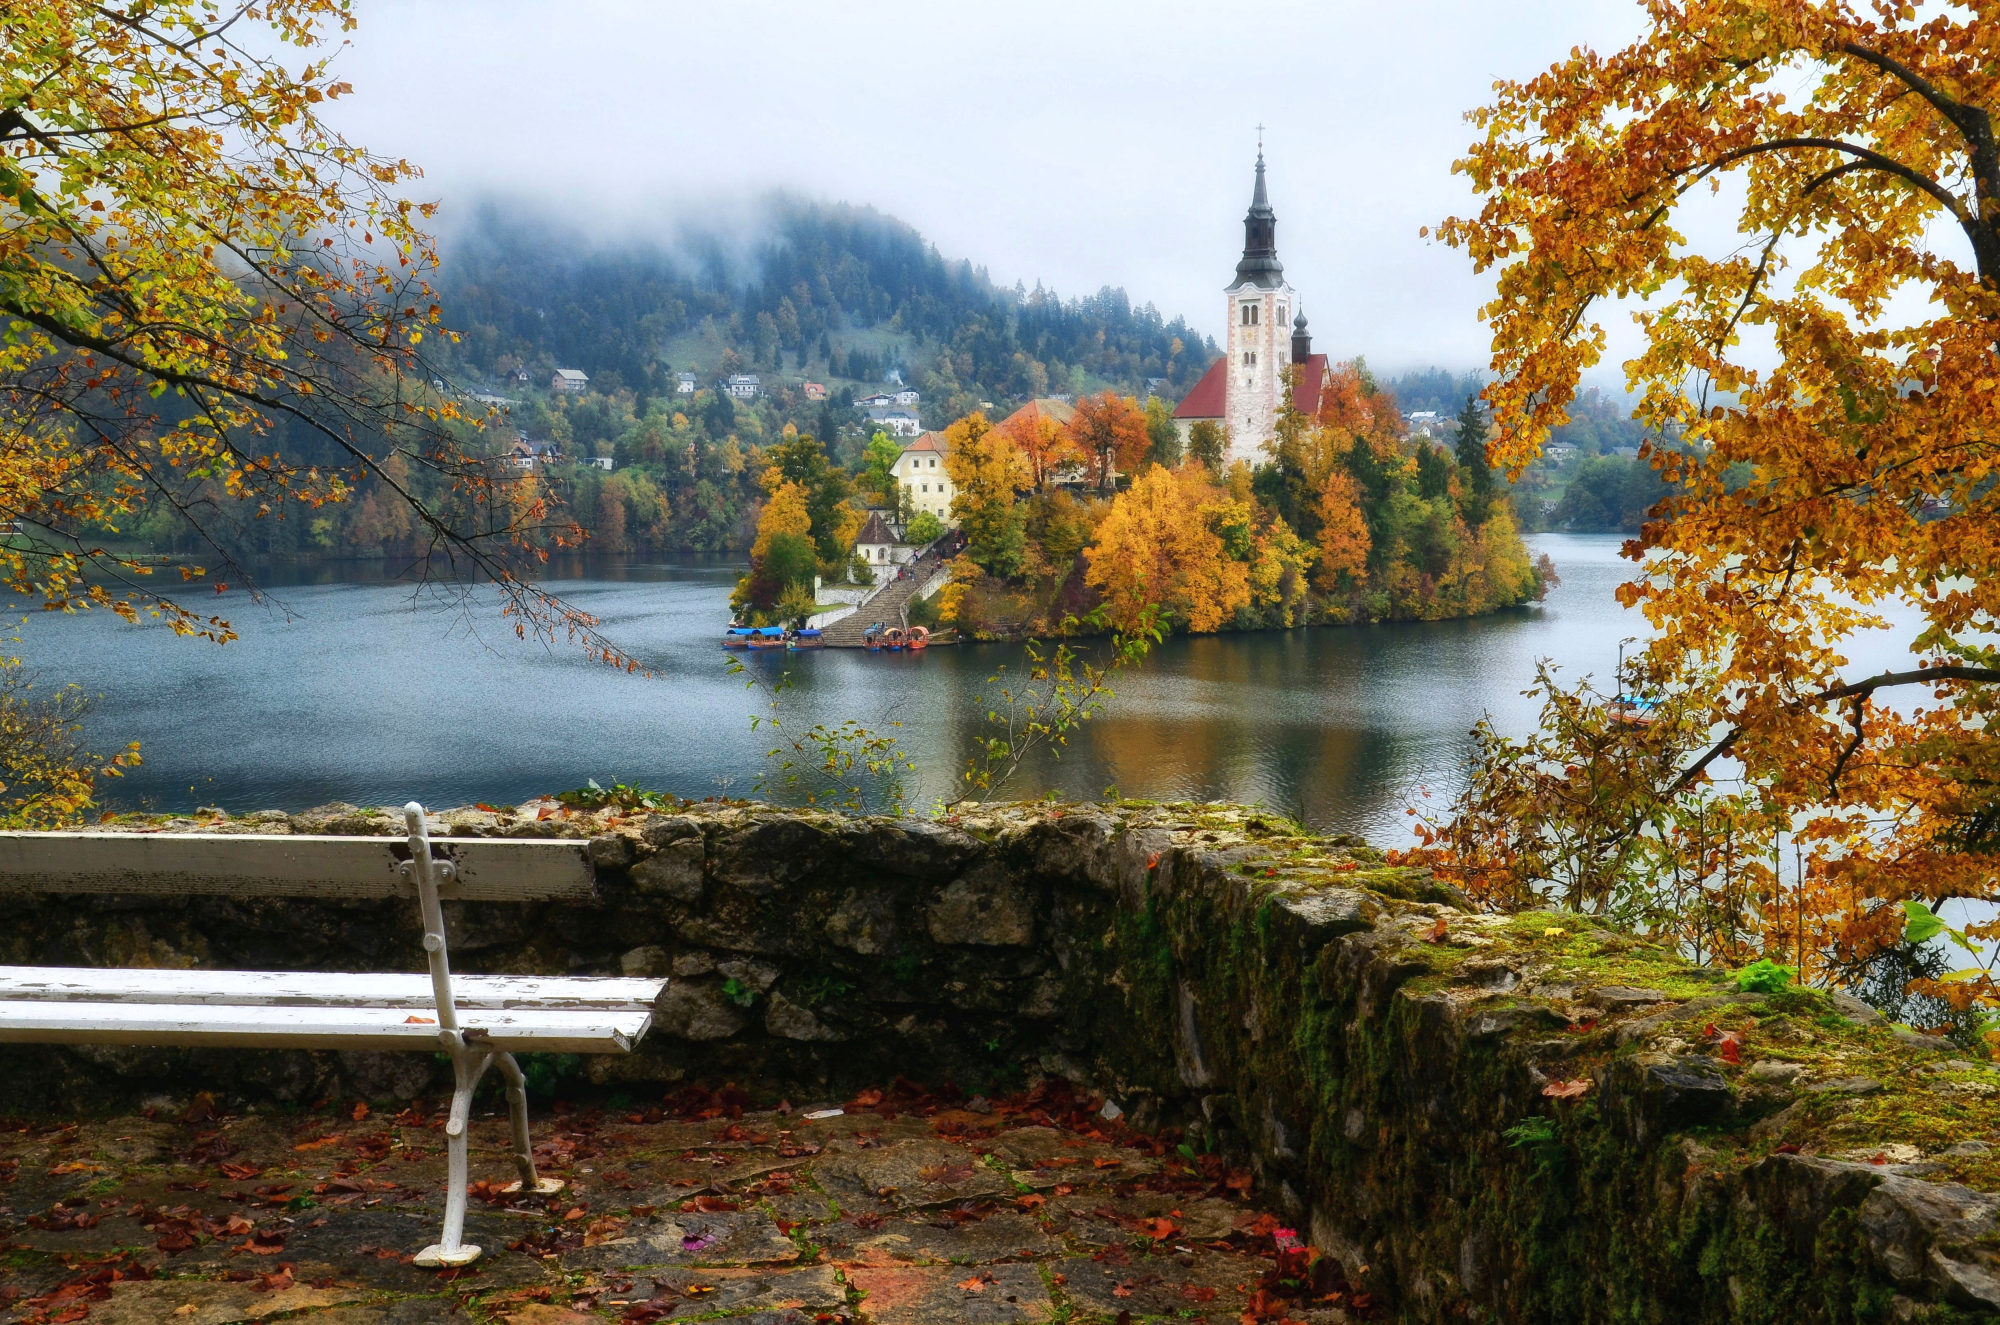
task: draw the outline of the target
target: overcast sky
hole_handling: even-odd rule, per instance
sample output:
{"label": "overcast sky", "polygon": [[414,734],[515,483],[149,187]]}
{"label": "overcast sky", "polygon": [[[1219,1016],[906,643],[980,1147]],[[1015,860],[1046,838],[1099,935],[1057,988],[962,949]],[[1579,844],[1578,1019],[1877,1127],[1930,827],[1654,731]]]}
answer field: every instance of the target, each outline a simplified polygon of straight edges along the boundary
{"label": "overcast sky", "polygon": [[1317,347],[1343,357],[1364,353],[1377,368],[1483,367],[1487,357],[1475,313],[1483,291],[1462,255],[1419,237],[1418,228],[1471,205],[1450,164],[1472,138],[1462,112],[1486,100],[1494,79],[1530,76],[1580,42],[1615,49],[1639,31],[1633,0],[1268,0],[1254,6],[1210,0],[1051,0],[643,3],[638,0],[362,0],[360,26],[336,67],[357,89],[334,118],[357,141],[424,166],[422,191],[444,202],[448,219],[487,191],[526,197],[555,213],[669,228],[678,213],[718,209],[772,187],[875,207],[914,225],[949,258],[969,258],[1002,283],[1041,281],[1068,296],[1114,284],[1219,336],[1223,289],[1240,252],[1259,122],[1263,123],[1280,255],[1312,321]]}

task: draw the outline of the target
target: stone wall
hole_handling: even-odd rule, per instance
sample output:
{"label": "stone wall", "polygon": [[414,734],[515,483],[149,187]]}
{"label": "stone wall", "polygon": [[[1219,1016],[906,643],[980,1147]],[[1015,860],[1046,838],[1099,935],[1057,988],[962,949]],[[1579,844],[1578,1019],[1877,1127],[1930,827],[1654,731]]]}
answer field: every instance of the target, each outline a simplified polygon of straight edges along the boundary
{"label": "stone wall", "polygon": [[[2000,1123],[2000,1076],[1930,1038],[1887,1025],[1861,1005],[1806,990],[1759,994],[1579,915],[1478,916],[1443,886],[1349,839],[1320,840],[1254,811],[1192,806],[978,807],[943,822],[854,818],[701,804],[674,815],[440,815],[441,833],[589,836],[601,894],[595,904],[450,906],[453,964],[464,971],[671,974],[649,1041],[634,1056],[540,1065],[582,1087],[639,1098],[688,1082],[805,1103],[901,1077],[991,1094],[1056,1074],[1100,1091],[1141,1126],[1184,1128],[1187,1145],[1250,1162],[1266,1189],[1356,1280],[1408,1321],[1826,1321],[1991,1319],[2000,1302],[2000,1159],[1986,1142]],[[419,968],[418,928],[412,904],[63,897],[7,906],[0,961],[340,969]],[[0,1053],[0,1085],[16,1108],[81,1107],[87,1100],[204,1085],[295,1098],[435,1090],[434,1065],[421,1056],[198,1054],[15,1047]],[[394,815],[341,810],[177,826],[270,831],[395,832]]]}

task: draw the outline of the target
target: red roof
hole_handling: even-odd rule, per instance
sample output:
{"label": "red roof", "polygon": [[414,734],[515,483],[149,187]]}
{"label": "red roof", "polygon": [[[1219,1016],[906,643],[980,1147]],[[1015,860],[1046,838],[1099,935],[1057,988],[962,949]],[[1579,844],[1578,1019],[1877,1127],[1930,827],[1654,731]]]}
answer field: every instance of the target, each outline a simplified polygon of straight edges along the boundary
{"label": "red roof", "polygon": [[1174,410],[1173,417],[1195,419],[1221,419],[1225,413],[1226,361],[1226,355],[1215,360],[1197,383]]}
{"label": "red roof", "polygon": [[1327,380],[1328,357],[1324,354],[1312,354],[1299,366],[1300,372],[1294,398],[1295,407],[1309,418],[1317,415],[1321,404],[1321,399]]}
{"label": "red roof", "polygon": [[915,452],[936,453],[941,455],[945,453],[945,447],[941,445],[941,434],[934,432],[923,432],[905,448],[901,454]]}

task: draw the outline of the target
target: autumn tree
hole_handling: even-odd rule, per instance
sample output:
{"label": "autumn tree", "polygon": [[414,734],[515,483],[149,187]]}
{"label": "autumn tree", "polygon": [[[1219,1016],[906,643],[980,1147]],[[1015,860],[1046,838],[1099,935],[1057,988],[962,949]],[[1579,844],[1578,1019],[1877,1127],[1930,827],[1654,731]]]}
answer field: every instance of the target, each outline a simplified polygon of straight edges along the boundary
{"label": "autumn tree", "polygon": [[1492,470],[1487,457],[1488,424],[1484,410],[1477,397],[1468,397],[1456,418],[1454,448],[1456,463],[1463,480],[1462,506],[1468,524],[1483,524],[1489,510],[1494,488]]}
{"label": "autumn tree", "polygon": [[1226,540],[1232,528],[1240,533],[1243,557],[1249,554],[1252,519],[1248,505],[1232,496],[1199,467],[1170,470],[1155,466],[1136,477],[1130,487],[1116,498],[1097,532],[1097,542],[1087,550],[1087,582],[1102,594],[1108,619],[1119,629],[1132,630],[1155,618],[1196,633],[1215,632],[1251,601],[1249,570],[1244,559],[1232,555]]}
{"label": "autumn tree", "polygon": [[1330,591],[1350,588],[1365,578],[1372,538],[1360,508],[1360,491],[1351,473],[1343,467],[1329,470],[1323,480],[1313,509],[1318,524],[1315,581],[1319,588]]}
{"label": "autumn tree", "polygon": [[966,556],[988,574],[1006,579],[1019,573],[1025,558],[1025,512],[1017,500],[1017,492],[1030,481],[1025,461],[1004,436],[982,414],[974,412],[951,425],[945,432],[946,468],[955,488],[951,513],[967,540]]}
{"label": "autumn tree", "polygon": [[1036,404],[1032,402],[1004,421],[998,430],[1003,439],[1021,458],[1026,467],[1030,481],[1036,489],[1046,488],[1054,474],[1065,466],[1088,458],[1077,445],[1068,429]]}
{"label": "autumn tree", "polygon": [[1177,468],[1182,461],[1184,448],[1179,428],[1174,419],[1172,409],[1164,398],[1153,394],[1145,401],[1144,411],[1147,431],[1150,441],[1148,458],[1151,463],[1169,468]]}
{"label": "autumn tree", "polygon": [[818,566],[817,546],[814,540],[810,490],[804,484],[778,478],[759,516],[756,537],[751,550],[751,570],[738,582],[730,603],[739,614],[745,610],[768,611],[789,592],[803,585],[809,592]]}
{"label": "autumn tree", "polygon": [[493,579],[522,632],[572,631],[603,656],[616,656],[583,617],[521,578],[546,548],[574,543],[579,531],[555,517],[546,489],[494,470],[452,396],[434,390],[420,354],[442,317],[426,283],[436,258],[422,225],[432,210],[401,195],[417,169],[349,143],[321,118],[321,108],[351,90],[333,77],[324,52],[329,35],[355,26],[345,0],[279,0],[256,6],[173,0],[103,4],[51,0],[7,7],[0,52],[0,512],[22,531],[0,547],[0,573],[12,589],[57,609],[100,604],[129,617],[150,610],[179,632],[232,639],[228,624],[146,584],[148,565],[106,551],[101,540],[163,508],[177,512],[206,544],[208,564],[243,582],[225,526],[240,511],[250,520],[305,519],[366,483],[415,523],[426,568]]}
{"label": "autumn tree", "polygon": [[832,576],[843,570],[865,517],[848,502],[853,488],[843,471],[831,463],[822,442],[788,427],[785,438],[765,454],[770,466],[764,478],[767,489],[775,493],[783,483],[797,487],[809,513],[810,529],[822,571]]}
{"label": "autumn tree", "polygon": [[1134,401],[1107,391],[1079,399],[1067,431],[1079,453],[1096,464],[1099,490],[1110,493],[1117,473],[1136,474],[1145,462],[1152,444],[1145,416]]}
{"label": "autumn tree", "polygon": [[[1483,134],[1460,165],[1484,200],[1479,214],[1446,222],[1441,234],[1498,279],[1486,316],[1493,333],[1493,458],[1517,475],[1566,416],[1581,374],[1603,354],[1605,306],[1633,300],[1641,347],[1624,367],[1643,395],[1637,417],[1684,444],[1649,456],[1675,489],[1627,547],[1640,568],[1619,594],[1656,632],[1613,692],[1640,686],[1674,721],[1609,726],[1577,710],[1536,742],[1488,750],[1489,804],[1533,791],[1533,821],[1594,842],[1612,863],[1579,900],[1601,907],[1628,890],[1659,896],[1691,850],[1647,852],[1647,836],[1688,844],[1699,816],[1766,826],[1798,849],[1799,877],[1769,878],[1745,894],[1752,941],[1809,979],[1834,980],[1903,941],[1908,907],[2000,896],[2000,649],[2000,186],[1994,6],[1930,9],[1829,0],[1649,0],[1645,35],[1612,55],[1581,48],[1533,80],[1499,85],[1496,102],[1472,116]],[[1890,604],[1911,616],[1911,664],[1863,675],[1847,662],[1856,630],[1890,624]],[[1991,972],[1975,967],[1928,988],[1963,1009],[2000,1007]],[[1604,800],[1584,793],[1612,759],[1648,773]],[[1732,210],[1737,234],[1704,245],[1695,199]],[[1979,920],[1973,940],[2000,939],[2000,922]],[[1592,743],[1557,740],[1560,729],[1594,734]]]}
{"label": "autumn tree", "polygon": [[1228,442],[1226,431],[1220,423],[1214,420],[1204,419],[1191,424],[1187,445],[1187,458],[1201,464],[1217,475],[1221,474],[1227,452]]}

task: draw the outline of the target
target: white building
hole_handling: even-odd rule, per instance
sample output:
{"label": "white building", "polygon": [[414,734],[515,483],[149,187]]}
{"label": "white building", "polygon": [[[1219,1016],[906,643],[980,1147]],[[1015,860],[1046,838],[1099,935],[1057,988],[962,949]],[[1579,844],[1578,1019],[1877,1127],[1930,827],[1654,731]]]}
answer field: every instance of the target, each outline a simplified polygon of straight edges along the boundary
{"label": "white building", "polygon": [[556,369],[553,375],[551,385],[553,390],[570,393],[581,393],[587,390],[589,380],[586,374],[579,370],[569,369]]}
{"label": "white building", "polygon": [[896,394],[888,392],[879,392],[854,400],[855,407],[864,410],[890,408],[897,404]]}
{"label": "white building", "polygon": [[872,512],[857,538],[855,549],[856,556],[874,569],[878,582],[885,577],[885,570],[892,571],[895,566],[908,563],[914,559],[917,550],[900,542],[880,512]]}
{"label": "white building", "polygon": [[952,524],[951,504],[955,491],[945,466],[942,436],[937,433],[921,433],[914,442],[903,450],[891,470],[904,492],[909,495],[912,510],[931,512],[947,524]]}
{"label": "white building", "polygon": [[899,406],[914,408],[920,403],[920,393],[916,388],[902,387],[893,393],[893,403]]}
{"label": "white building", "polygon": [[725,389],[730,396],[739,399],[748,399],[756,397],[760,392],[760,380],[755,374],[740,374],[729,377]]}
{"label": "white building", "polygon": [[692,372],[682,372],[677,375],[677,390],[679,394],[690,395],[697,390],[697,375]]}
{"label": "white building", "polygon": [[897,408],[870,408],[864,412],[870,425],[896,437],[918,437],[923,431],[918,416],[909,410]]}

